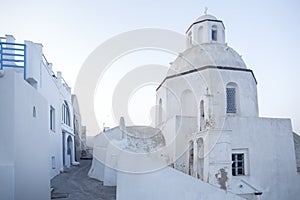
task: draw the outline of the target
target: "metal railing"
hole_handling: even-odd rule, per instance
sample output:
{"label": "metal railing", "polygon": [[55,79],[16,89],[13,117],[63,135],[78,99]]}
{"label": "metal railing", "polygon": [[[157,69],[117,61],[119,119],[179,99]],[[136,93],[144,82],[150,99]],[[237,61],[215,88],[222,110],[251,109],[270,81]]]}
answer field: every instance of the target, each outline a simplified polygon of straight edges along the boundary
{"label": "metal railing", "polygon": [[24,44],[13,43],[5,42],[0,42],[0,70],[4,70],[2,69],[6,67],[13,68],[20,68],[24,70],[24,80],[26,80],[26,45]]}

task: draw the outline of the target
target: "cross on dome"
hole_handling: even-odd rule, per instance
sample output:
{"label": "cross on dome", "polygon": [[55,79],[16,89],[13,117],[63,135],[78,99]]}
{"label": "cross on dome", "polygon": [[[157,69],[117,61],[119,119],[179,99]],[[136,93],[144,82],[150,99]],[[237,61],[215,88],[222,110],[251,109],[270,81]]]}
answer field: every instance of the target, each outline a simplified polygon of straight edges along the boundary
{"label": "cross on dome", "polygon": [[204,14],[207,15],[208,7],[205,7]]}

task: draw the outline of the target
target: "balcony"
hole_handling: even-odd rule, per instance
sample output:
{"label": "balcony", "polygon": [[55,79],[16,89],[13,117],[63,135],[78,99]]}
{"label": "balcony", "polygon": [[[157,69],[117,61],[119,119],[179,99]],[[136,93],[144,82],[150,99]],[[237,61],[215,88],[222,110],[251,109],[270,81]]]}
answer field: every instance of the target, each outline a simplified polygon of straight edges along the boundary
{"label": "balcony", "polygon": [[26,80],[26,46],[25,44],[21,44],[8,42],[0,42],[0,70],[3,70],[3,68],[18,68],[23,69],[24,80]]}

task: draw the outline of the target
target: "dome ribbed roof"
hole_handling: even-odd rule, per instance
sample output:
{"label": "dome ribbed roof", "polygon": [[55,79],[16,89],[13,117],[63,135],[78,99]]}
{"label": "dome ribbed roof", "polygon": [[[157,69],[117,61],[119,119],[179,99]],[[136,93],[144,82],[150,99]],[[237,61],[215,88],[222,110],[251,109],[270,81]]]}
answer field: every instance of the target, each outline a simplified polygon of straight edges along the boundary
{"label": "dome ribbed roof", "polygon": [[200,45],[194,46],[186,50],[178,56],[172,64],[168,72],[167,76],[173,75],[204,67],[211,66],[231,67],[236,68],[242,68],[246,69],[246,65],[241,57],[236,51],[224,44],[214,43],[206,43]]}

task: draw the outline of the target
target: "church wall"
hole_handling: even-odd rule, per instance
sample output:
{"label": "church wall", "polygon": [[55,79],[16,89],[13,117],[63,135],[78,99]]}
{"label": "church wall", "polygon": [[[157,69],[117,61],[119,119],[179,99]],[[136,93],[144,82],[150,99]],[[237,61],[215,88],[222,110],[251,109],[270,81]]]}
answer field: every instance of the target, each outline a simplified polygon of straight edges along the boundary
{"label": "church wall", "polygon": [[231,172],[231,158],[230,137],[229,132],[225,130],[209,130],[207,136],[204,141],[204,145],[206,146],[205,153],[205,159],[207,159],[206,168],[207,166],[206,174],[204,174],[205,180],[211,184],[221,188],[221,189],[228,190],[228,182],[230,178]]}
{"label": "church wall", "polygon": [[[158,92],[158,96],[165,92],[166,112],[167,126],[162,130],[167,139],[173,132],[177,133],[176,153],[179,158],[175,163],[175,168],[185,173],[198,178],[226,191],[235,193],[248,199],[297,199],[300,195],[300,174],[297,172],[292,127],[289,119],[259,118],[257,91],[257,83],[251,70],[248,70],[240,55],[226,44],[223,24],[214,17],[209,15],[204,15],[196,20],[204,20],[200,23],[193,23],[187,33],[186,41],[187,49],[177,57],[168,71],[167,78]],[[217,26],[217,37],[212,30],[213,24]],[[203,141],[203,146],[194,145],[199,139]],[[201,154],[199,148],[205,156],[202,160],[198,159]],[[236,163],[236,171],[232,171],[232,163]],[[240,170],[242,159],[244,162],[243,171]],[[197,110],[197,115],[186,108]],[[139,183],[144,185],[143,180],[137,179]],[[201,66],[203,70],[196,71]],[[233,173],[242,174],[234,176]],[[211,41],[213,36],[216,41]],[[195,103],[190,99],[195,98]],[[188,96],[190,100],[183,98]],[[197,164],[197,170],[193,169]]]}
{"label": "church wall", "polygon": [[224,91],[225,89],[227,84],[230,83],[236,83],[238,88],[237,99],[238,100],[237,105],[238,106],[237,113],[238,116],[247,116],[258,117],[258,107],[257,92],[257,88],[255,80],[250,72],[233,71],[227,70],[220,70],[224,86]]}
{"label": "church wall", "polygon": [[197,125],[196,118],[194,117],[180,116],[176,116],[175,120],[176,124],[176,126],[175,124],[176,130],[176,158],[178,158],[175,163],[175,168],[183,172],[188,173],[189,167],[189,144],[194,138],[193,139],[193,135],[197,130]]}
{"label": "church wall", "polygon": [[201,181],[169,167],[153,172],[149,173],[138,174],[130,173],[125,173],[119,172],[117,180],[117,200],[138,200],[142,199],[147,200],[167,200],[181,200],[185,199],[194,200],[214,200],[218,199],[229,200],[237,200],[241,198],[229,192],[225,192],[225,191]]}
{"label": "church wall", "polygon": [[[167,103],[166,118],[168,119],[178,115],[185,115],[183,110],[187,105],[183,105],[181,105],[181,99],[183,94],[187,91],[191,91],[192,93],[191,97],[195,99],[194,103],[196,104],[194,105],[188,105],[189,106],[196,108],[198,111],[200,101],[199,100],[201,95],[205,92],[201,85],[205,85],[205,83],[201,76],[192,76],[189,74],[187,75],[169,79],[165,82],[165,87],[168,88],[167,93],[167,97],[166,101],[169,103]],[[197,110],[196,113],[198,113]]]}
{"label": "church wall", "polygon": [[[181,97],[184,91],[188,90],[192,91],[195,98],[197,113],[197,117],[199,118],[200,105],[200,101],[204,100],[205,108],[205,121],[208,121],[211,126],[222,128],[225,115],[226,117],[226,85],[229,83],[235,83],[237,86],[237,111],[236,115],[241,116],[258,116],[257,90],[255,80],[250,72],[245,72],[226,70],[207,69],[205,70],[169,79],[165,83],[165,87],[168,88],[167,95],[167,99],[162,101],[168,101],[166,112],[166,119],[182,114],[182,108],[180,103]],[[198,128],[199,126],[199,120],[198,121]]]}
{"label": "church wall", "polygon": [[300,175],[297,174],[291,123],[289,119],[256,118],[242,117],[243,118],[231,117],[226,121],[226,128],[231,129],[231,149],[247,149],[248,153],[248,166],[249,168],[246,176],[234,176],[233,179],[242,179],[248,182],[263,192],[261,199],[297,199],[300,195],[299,187],[300,181]]}
{"label": "church wall", "polygon": [[[297,189],[300,182],[300,175],[297,173],[293,140],[291,125],[289,119],[277,119],[246,117],[240,117],[228,116],[223,130],[208,130],[208,137],[204,140],[205,148],[205,164],[204,181],[228,191],[246,196],[253,196],[250,198],[256,198],[253,193],[257,190],[264,194],[259,199],[296,199],[300,194]],[[232,150],[246,152],[247,161],[246,162],[246,176],[232,176],[231,167],[231,156]],[[175,168],[187,174],[189,173],[189,156],[188,151],[189,141],[194,137],[184,133],[179,139],[182,149],[186,148],[185,153],[175,162]],[[198,150],[196,150],[193,157],[197,157]],[[243,184],[243,190],[238,186]],[[240,182],[241,179],[246,182]]]}
{"label": "church wall", "polygon": [[[245,149],[251,158],[257,160],[249,162],[249,170],[250,176],[242,177],[248,182],[252,184],[263,192],[267,199],[274,198],[280,196],[283,198],[292,198],[296,195],[294,186],[288,186],[292,188],[279,189],[279,183],[287,181],[289,179],[296,184],[300,181],[295,179],[296,171],[296,166],[284,168],[283,164],[280,170],[277,162],[284,163],[296,163],[290,156],[294,156],[292,140],[290,120],[272,119],[264,119],[258,118],[258,108],[256,82],[251,72],[226,70],[207,69],[203,71],[169,79],[165,83],[167,87],[171,92],[167,93],[167,118],[179,119],[181,106],[178,102],[182,93],[187,90],[192,90],[195,94],[196,102],[203,100],[206,102],[205,106],[206,120],[209,122],[207,127],[222,130],[216,143],[207,145],[208,146],[213,146],[213,149],[206,149],[209,154],[205,162],[209,170],[204,173],[204,179],[212,184],[227,190],[231,188],[230,179],[237,179],[231,175],[231,149]],[[226,85],[233,82],[237,87],[237,113],[231,114],[226,114]],[[175,164],[175,168],[188,174],[189,158],[188,150],[179,158]],[[272,134],[277,132],[277,134],[283,133],[288,135],[286,142],[287,144],[275,150],[276,146],[275,144],[281,140]],[[199,112],[195,124],[196,130],[186,130],[180,131],[187,139],[191,133],[199,131]],[[228,127],[228,119],[235,121],[242,119],[248,119],[241,122],[236,123],[232,128]],[[181,146],[189,147],[188,139],[181,140]],[[261,141],[265,143],[258,146],[257,139],[263,133],[264,137]],[[173,131],[171,125],[163,131],[165,135]],[[204,141],[210,143],[215,141],[214,134],[210,134],[209,140]],[[265,157],[268,162],[259,162],[256,158],[262,159]],[[264,172],[267,164],[272,170]],[[188,123],[180,127],[194,127]],[[236,131],[244,131],[243,135],[236,134]],[[269,157],[273,155],[279,151],[280,156]],[[176,120],[176,128],[181,120]],[[256,171],[257,175],[252,175],[252,170]],[[246,135],[252,135],[252,139],[248,138]],[[256,163],[253,167],[251,162]],[[290,190],[294,193],[285,192]],[[285,149],[283,151],[277,150],[279,149]],[[266,137],[270,140],[265,141]],[[286,176],[283,171],[287,172]],[[222,177],[225,173],[226,177]],[[274,181],[274,177],[278,178]],[[199,104],[197,108],[199,111]]]}
{"label": "church wall", "polygon": [[166,145],[168,145],[175,141],[174,140],[176,136],[176,118],[170,118],[159,127],[164,135],[166,143]]}
{"label": "church wall", "polygon": [[[156,105],[158,106],[156,110],[156,120],[155,118],[156,123],[156,127],[160,127],[161,124],[166,121],[166,101],[167,91],[165,87],[161,87],[156,93]],[[160,101],[160,99],[162,104],[160,108],[159,100]],[[161,114],[159,110],[159,109],[161,109]]]}

